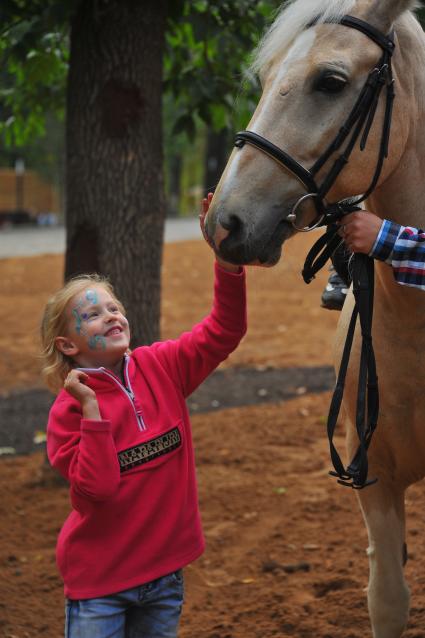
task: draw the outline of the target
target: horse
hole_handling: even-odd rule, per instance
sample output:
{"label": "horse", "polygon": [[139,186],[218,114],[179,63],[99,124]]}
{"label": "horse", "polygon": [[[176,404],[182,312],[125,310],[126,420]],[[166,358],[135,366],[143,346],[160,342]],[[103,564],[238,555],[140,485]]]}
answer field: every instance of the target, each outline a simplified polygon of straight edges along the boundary
{"label": "horse", "polygon": [[[296,0],[284,6],[257,48],[252,67],[258,73],[263,90],[247,130],[268,141],[294,159],[298,167],[313,167],[341,128],[382,54],[381,43],[341,19],[350,15],[393,40],[395,47],[392,60],[395,95],[387,159],[383,161],[373,192],[367,194],[366,207],[380,217],[424,229],[425,202],[425,36],[414,14],[412,0]],[[368,535],[369,582],[367,592],[369,615],[374,638],[400,638],[408,620],[410,595],[403,571],[406,558],[405,531],[405,489],[425,476],[425,434],[423,423],[425,404],[425,378],[421,374],[425,361],[425,296],[422,291],[396,283],[390,265],[376,261],[373,337],[379,379],[380,403],[378,425],[369,449],[369,473],[379,481],[357,492]],[[314,226],[318,214],[313,197],[305,197],[307,186],[294,168],[277,161],[270,149],[245,142],[234,148],[215,192],[206,220],[206,232],[221,258],[240,264],[274,265],[280,260],[283,244],[301,228]],[[386,113],[385,99],[380,95],[365,148],[356,147],[326,194],[326,200],[335,202],[368,192],[380,151],[382,123]],[[355,409],[361,335],[356,330],[344,397],[344,409],[348,454],[351,459],[358,443],[355,427]],[[338,368],[354,300],[350,292],[339,320],[335,341],[335,360]],[[330,154],[315,176],[318,183],[327,174],[335,154]]]}

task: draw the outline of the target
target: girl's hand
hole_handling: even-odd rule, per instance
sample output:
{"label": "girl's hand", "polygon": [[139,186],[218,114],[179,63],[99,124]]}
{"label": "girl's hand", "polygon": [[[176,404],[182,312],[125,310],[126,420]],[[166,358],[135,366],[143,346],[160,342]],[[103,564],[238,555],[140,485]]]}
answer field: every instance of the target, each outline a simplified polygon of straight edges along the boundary
{"label": "girl's hand", "polygon": [[208,245],[214,249],[214,247],[211,241],[207,235],[205,228],[205,220],[211,201],[213,197],[213,193],[211,191],[207,196],[207,197],[202,199],[201,206],[201,213],[199,216],[201,230],[204,238]]}
{"label": "girl's hand", "polygon": [[99,420],[100,418],[100,414],[97,400],[95,392],[85,384],[89,377],[87,374],[79,370],[73,369],[67,376],[64,383],[64,389],[72,396],[79,401],[82,407],[83,414],[83,418]]}
{"label": "girl's hand", "polygon": [[[208,236],[205,229],[205,220],[211,201],[213,197],[213,193],[209,192],[206,198],[202,199],[201,206],[201,213],[199,216],[201,229],[203,236],[205,240],[211,248],[215,251],[215,248],[212,242]],[[216,254],[216,259],[219,265],[224,269],[228,271],[237,273],[241,272],[241,267],[230,263],[223,260]]]}

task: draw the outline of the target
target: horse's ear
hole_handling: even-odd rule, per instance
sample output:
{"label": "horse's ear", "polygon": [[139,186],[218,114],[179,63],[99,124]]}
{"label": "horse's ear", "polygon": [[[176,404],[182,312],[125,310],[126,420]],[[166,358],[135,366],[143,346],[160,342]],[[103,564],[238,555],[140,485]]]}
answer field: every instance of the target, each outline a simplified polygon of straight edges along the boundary
{"label": "horse's ear", "polygon": [[366,12],[365,20],[385,33],[387,33],[396,19],[404,12],[414,8],[418,3],[414,0],[373,0]]}

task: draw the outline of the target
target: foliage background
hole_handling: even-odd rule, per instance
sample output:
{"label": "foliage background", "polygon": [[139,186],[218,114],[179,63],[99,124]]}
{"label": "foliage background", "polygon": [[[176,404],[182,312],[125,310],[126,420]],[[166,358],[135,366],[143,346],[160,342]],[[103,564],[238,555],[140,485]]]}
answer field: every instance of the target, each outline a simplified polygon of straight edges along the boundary
{"label": "foliage background", "polygon": [[[275,0],[228,0],[220,2],[177,0],[169,5],[163,85],[164,154],[167,194],[173,181],[172,173],[176,156],[179,157],[179,188],[177,209],[179,213],[191,213],[199,200],[199,191],[202,187],[207,148],[206,139],[208,131],[234,131],[245,126],[258,98],[259,87],[255,78],[245,74],[250,55],[266,25],[270,22],[280,3]],[[35,169],[57,186],[63,195],[65,95],[69,56],[69,21],[78,4],[78,0],[3,0],[0,9],[0,22],[3,26],[0,36],[1,81],[0,86],[0,137],[2,141],[0,165],[13,167],[17,158],[24,158],[26,167]],[[228,143],[230,151],[231,138],[229,134]]]}

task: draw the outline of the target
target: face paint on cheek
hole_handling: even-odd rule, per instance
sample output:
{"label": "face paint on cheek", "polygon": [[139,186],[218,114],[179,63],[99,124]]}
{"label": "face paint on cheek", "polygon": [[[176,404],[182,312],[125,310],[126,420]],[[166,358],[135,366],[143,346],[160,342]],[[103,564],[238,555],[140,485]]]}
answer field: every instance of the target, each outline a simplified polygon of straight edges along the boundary
{"label": "face paint on cheek", "polygon": [[89,348],[94,350],[98,349],[98,345],[99,345],[101,350],[106,348],[106,340],[103,336],[99,335],[95,335],[90,337],[88,342]]}

